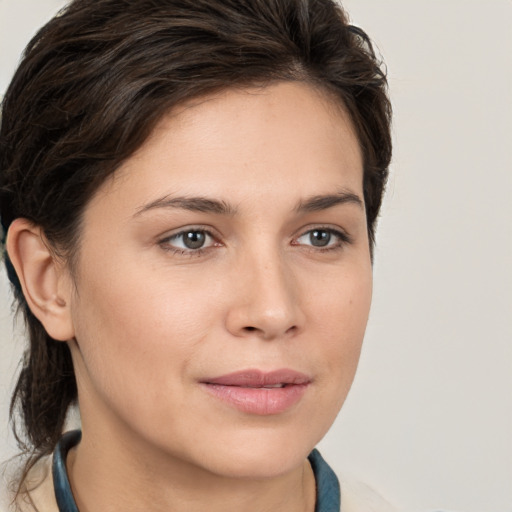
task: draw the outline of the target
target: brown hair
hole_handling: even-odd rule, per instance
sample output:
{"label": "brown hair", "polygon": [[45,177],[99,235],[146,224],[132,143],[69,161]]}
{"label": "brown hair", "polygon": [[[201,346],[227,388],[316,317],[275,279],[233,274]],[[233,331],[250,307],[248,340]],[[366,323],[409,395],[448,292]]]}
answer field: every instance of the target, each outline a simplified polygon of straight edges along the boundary
{"label": "brown hair", "polygon": [[[14,219],[23,216],[42,228],[51,245],[64,255],[71,266],[79,244],[81,213],[99,186],[144,142],[162,115],[180,102],[225,88],[265,84],[281,80],[305,81],[334,94],[350,113],[364,157],[364,194],[371,247],[391,155],[390,124],[391,110],[386,90],[386,77],[365,32],[349,24],[343,9],[332,0],[75,0],[39,31],[26,48],[24,57],[4,97],[0,133],[0,213],[4,233]],[[25,445],[19,429],[14,429],[21,447],[34,453],[33,460],[52,452],[62,430],[67,410],[78,394],[68,345],[52,340],[28,307],[7,254],[5,260],[17,303],[25,318],[30,342],[11,403],[11,419],[20,411]]]}

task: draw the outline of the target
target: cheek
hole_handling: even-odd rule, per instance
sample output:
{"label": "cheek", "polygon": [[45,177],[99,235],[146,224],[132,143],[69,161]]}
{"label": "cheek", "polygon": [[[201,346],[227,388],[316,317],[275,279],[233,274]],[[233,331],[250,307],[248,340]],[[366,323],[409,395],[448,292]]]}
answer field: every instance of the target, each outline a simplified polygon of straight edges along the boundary
{"label": "cheek", "polygon": [[336,269],[322,277],[316,276],[308,277],[302,286],[302,294],[306,301],[305,309],[309,314],[308,321],[316,324],[316,328],[340,350],[340,346],[335,340],[344,340],[349,344],[355,343],[360,344],[364,335],[372,298],[372,271],[370,263],[356,260],[356,264],[344,268]]}
{"label": "cheek", "polygon": [[314,326],[314,341],[309,347],[321,353],[319,359],[325,366],[325,371],[319,373],[328,381],[321,383],[331,389],[331,398],[340,407],[348,392],[356,371],[369,313],[372,295],[372,280],[371,265],[361,267],[357,272],[341,272],[326,282],[323,292],[312,294],[307,308],[310,312],[310,324]]}
{"label": "cheek", "polygon": [[141,347],[160,342],[168,342],[177,333],[188,332],[199,327],[197,319],[202,317],[206,304],[211,304],[211,294],[201,283],[191,282],[190,275],[175,273],[167,276],[165,269],[154,269],[137,261],[126,261],[119,259],[111,265],[103,264],[100,271],[93,272],[90,268],[84,270],[85,277],[80,284],[80,303],[76,306],[79,313],[78,324],[85,316],[88,323],[93,323],[95,327],[84,326],[88,330],[93,330],[103,337],[108,337],[112,345],[118,343],[125,347],[129,343],[139,343]]}
{"label": "cheek", "polygon": [[[115,266],[103,265],[98,272],[87,272],[87,280],[78,283],[80,296],[73,309],[76,337],[80,352],[77,364],[77,377],[82,379],[85,388],[93,388],[111,406],[120,410],[135,405],[144,408],[151,404],[168,400],[174,389],[180,389],[175,384],[183,379],[188,367],[188,361],[193,360],[202,340],[208,332],[207,305],[212,303],[210,299],[206,300],[200,287],[192,286],[175,276],[174,280],[157,279],[153,272],[142,271],[143,266],[128,266],[121,263]],[[173,400],[180,402],[181,398],[177,393]]]}

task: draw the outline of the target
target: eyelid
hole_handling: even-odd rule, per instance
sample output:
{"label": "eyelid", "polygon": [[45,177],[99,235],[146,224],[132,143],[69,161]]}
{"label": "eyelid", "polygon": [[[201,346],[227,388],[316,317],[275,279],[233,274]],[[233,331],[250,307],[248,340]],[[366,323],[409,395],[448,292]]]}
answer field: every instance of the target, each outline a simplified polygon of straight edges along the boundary
{"label": "eyelid", "polygon": [[[211,226],[199,225],[190,225],[181,227],[158,238],[158,244],[165,250],[181,255],[200,255],[213,248],[223,245],[220,239],[221,238]],[[324,252],[332,250],[341,249],[346,245],[353,243],[352,237],[342,228],[338,226],[326,225],[312,225],[301,229],[298,235],[294,236],[291,241],[291,246],[301,246],[307,249],[319,252]],[[185,234],[193,231],[205,233],[212,241],[207,245],[195,249],[183,247],[178,247],[170,242]],[[298,240],[316,230],[328,232],[336,238],[338,242],[323,246],[316,246],[309,244],[299,243]]]}
{"label": "eyelid", "polygon": [[[353,243],[352,237],[343,229],[338,226],[320,225],[315,225],[302,230],[292,241],[292,245],[302,245],[316,251],[326,251],[336,249],[340,249],[346,245]],[[336,237],[338,239],[338,243],[325,246],[314,246],[310,244],[304,244],[296,243],[297,240],[316,230],[319,231],[325,231]]]}
{"label": "eyelid", "polygon": [[[221,243],[218,236],[211,227],[199,225],[192,225],[179,228],[158,238],[158,243],[163,249],[177,254],[190,255],[199,255],[215,246],[219,246]],[[183,247],[177,247],[170,242],[189,232],[201,232],[211,238],[211,243],[205,246],[195,249]]]}

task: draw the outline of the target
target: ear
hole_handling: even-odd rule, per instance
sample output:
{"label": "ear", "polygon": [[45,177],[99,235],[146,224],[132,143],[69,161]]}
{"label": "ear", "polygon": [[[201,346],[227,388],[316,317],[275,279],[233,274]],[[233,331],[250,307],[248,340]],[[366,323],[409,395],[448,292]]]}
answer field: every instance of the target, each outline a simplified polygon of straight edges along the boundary
{"label": "ear", "polygon": [[19,279],[25,299],[34,316],[40,321],[49,335],[57,341],[67,341],[75,337],[70,308],[72,288],[72,282],[65,264],[50,250],[49,245],[41,229],[26,219],[19,218],[14,220],[9,228],[6,245],[7,252]]}

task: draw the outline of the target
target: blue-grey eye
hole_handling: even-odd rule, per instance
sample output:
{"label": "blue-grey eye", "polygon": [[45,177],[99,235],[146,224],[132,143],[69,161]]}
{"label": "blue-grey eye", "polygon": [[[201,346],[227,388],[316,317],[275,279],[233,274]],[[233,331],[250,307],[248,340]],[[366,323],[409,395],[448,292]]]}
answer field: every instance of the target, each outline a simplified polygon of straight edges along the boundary
{"label": "blue-grey eye", "polygon": [[206,233],[203,231],[186,231],[188,232],[183,232],[180,236],[183,242],[184,247],[188,249],[198,249],[202,248],[205,244],[207,237]]}
{"label": "blue-grey eye", "polygon": [[332,234],[331,232],[326,230],[320,229],[316,229],[309,232],[309,240],[312,246],[319,247],[323,247],[327,246],[331,242]]}
{"label": "blue-grey eye", "polygon": [[333,249],[338,247],[341,248],[346,243],[350,243],[349,237],[344,233],[335,229],[327,228],[315,228],[307,231],[298,237],[293,245],[300,245],[312,247],[320,249]]}
{"label": "blue-grey eye", "polygon": [[198,229],[188,229],[175,234],[165,239],[161,242],[164,247],[169,248],[169,247],[183,252],[190,251],[198,251],[201,249],[206,249],[214,244],[214,240],[211,234],[204,230]]}

